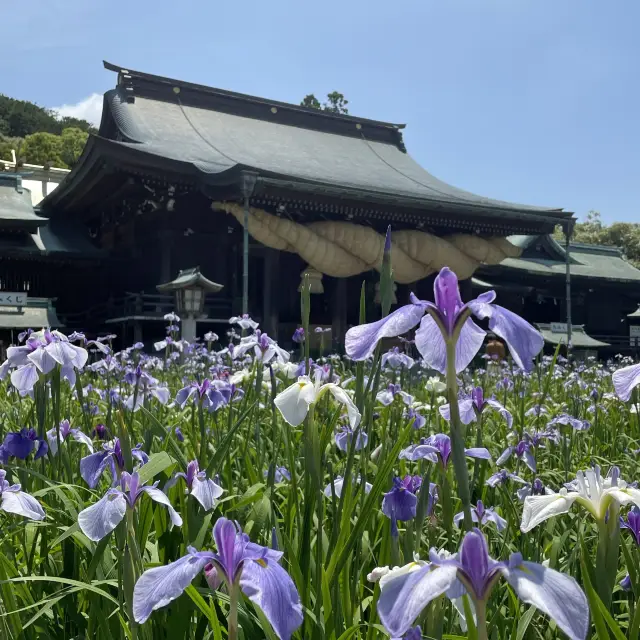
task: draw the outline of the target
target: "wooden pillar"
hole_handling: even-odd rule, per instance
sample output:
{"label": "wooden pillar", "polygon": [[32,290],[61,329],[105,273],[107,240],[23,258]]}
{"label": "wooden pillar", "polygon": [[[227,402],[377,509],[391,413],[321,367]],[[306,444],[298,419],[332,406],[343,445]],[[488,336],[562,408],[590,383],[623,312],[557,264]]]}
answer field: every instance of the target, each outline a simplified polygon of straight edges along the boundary
{"label": "wooden pillar", "polygon": [[347,328],[347,286],[348,282],[346,278],[338,278],[334,280],[332,319],[332,344],[335,351],[340,352],[344,352],[344,339]]}
{"label": "wooden pillar", "polygon": [[279,286],[279,264],[280,252],[266,247],[264,255],[263,286],[263,313],[262,324],[268,335],[274,339],[278,339],[279,309],[279,303],[280,299],[276,292],[280,290]]}

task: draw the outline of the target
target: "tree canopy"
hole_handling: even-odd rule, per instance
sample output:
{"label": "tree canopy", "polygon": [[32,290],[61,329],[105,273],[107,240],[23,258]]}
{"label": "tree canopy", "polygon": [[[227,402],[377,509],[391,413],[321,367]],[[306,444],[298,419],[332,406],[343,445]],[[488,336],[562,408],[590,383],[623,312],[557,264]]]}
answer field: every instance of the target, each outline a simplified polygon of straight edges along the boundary
{"label": "tree canopy", "polygon": [[54,112],[27,101],[14,99],[0,94],[0,159],[11,159],[11,149],[16,151],[17,158],[26,163],[43,165],[48,163],[52,166],[67,168],[72,167],[81,154],[89,134],[96,131],[88,121],[69,117],[60,117]]}
{"label": "tree canopy", "polygon": [[328,94],[326,102],[322,103],[316,98],[314,94],[309,94],[301,101],[300,105],[334,113],[344,114],[348,114],[347,106],[348,102],[342,93],[335,91]]}

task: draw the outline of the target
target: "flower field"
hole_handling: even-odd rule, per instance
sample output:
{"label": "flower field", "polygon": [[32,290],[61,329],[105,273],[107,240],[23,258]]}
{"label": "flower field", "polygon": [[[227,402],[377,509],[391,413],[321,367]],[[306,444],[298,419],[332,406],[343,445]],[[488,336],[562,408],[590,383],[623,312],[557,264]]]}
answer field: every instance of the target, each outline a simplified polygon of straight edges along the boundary
{"label": "flower field", "polygon": [[[3,380],[0,465],[0,639],[240,639],[371,640],[379,638],[574,639],[638,638],[640,627],[640,489],[636,488],[640,434],[635,390],[640,373],[630,362],[577,361],[542,353],[542,337],[525,321],[495,304],[492,292],[463,305],[454,273],[444,269],[436,279],[433,303],[417,300],[390,313],[390,268],[388,259],[381,275],[382,320],[352,328],[346,335],[346,356],[309,354],[309,293],[303,289],[301,321],[294,353],[283,350],[247,316],[231,318],[229,336],[206,335],[204,341],[190,345],[179,340],[179,318],[167,316],[167,337],[146,354],[141,343],[114,353],[112,335],[88,342],[83,335],[43,331],[23,335],[0,369]],[[481,355],[487,326],[508,348],[502,361]],[[382,338],[401,338],[400,347],[382,349]]]}

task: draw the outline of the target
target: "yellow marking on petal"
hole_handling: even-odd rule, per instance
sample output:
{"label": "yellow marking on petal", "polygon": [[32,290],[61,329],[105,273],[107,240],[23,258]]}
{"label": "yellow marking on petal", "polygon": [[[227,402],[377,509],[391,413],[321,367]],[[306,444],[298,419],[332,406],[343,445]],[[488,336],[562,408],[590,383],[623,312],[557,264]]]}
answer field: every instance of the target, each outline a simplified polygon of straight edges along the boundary
{"label": "yellow marking on petal", "polygon": [[264,568],[268,567],[266,561],[262,559],[259,559],[255,561]]}

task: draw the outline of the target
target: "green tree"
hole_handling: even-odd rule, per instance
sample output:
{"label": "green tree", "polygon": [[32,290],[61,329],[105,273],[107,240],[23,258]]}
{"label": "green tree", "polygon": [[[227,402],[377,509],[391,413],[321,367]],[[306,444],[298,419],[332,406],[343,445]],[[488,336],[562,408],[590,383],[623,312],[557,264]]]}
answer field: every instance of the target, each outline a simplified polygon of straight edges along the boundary
{"label": "green tree", "polygon": [[327,101],[321,104],[314,94],[307,94],[299,105],[307,107],[334,113],[344,114],[348,114],[347,106],[348,102],[342,93],[335,91],[327,94]]}
{"label": "green tree", "polygon": [[88,133],[78,128],[72,127],[63,130],[61,137],[61,158],[69,168],[75,164],[82,153],[88,138]]}
{"label": "green tree", "polygon": [[11,161],[12,157],[11,150],[15,150],[17,159],[21,157],[22,149],[24,143],[24,139],[5,136],[0,134],[0,161],[5,160]]}
{"label": "green tree", "polygon": [[22,155],[27,163],[42,165],[48,163],[52,166],[66,168],[67,164],[63,161],[62,154],[62,137],[46,132],[38,132],[33,134],[26,136],[22,151]]}

